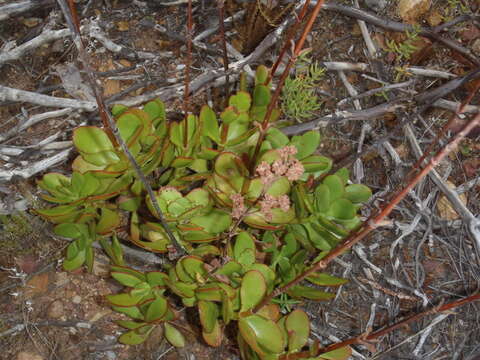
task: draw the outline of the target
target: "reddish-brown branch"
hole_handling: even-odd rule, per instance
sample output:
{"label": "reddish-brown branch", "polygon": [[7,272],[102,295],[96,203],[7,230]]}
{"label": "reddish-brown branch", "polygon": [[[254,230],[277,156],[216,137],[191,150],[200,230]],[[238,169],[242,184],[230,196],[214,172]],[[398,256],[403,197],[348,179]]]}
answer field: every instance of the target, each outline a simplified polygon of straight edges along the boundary
{"label": "reddish-brown branch", "polygon": [[300,13],[296,19],[296,22],[292,26],[283,46],[278,56],[276,61],[272,67],[266,84],[270,83],[270,82],[275,73],[283,58],[283,57],[290,47],[291,42],[305,16],[309,6],[311,0],[306,0],[302,8]]}
{"label": "reddish-brown branch", "polygon": [[72,34],[73,41],[77,48],[79,53],[79,58],[82,63],[87,75],[87,78],[94,93],[98,105],[99,113],[101,114],[105,129],[113,144],[120,147],[132,166],[139,180],[141,181],[151,200],[157,216],[169,239],[176,251],[178,257],[185,255],[185,251],[179,243],[170,229],[168,224],[165,219],[151,187],[144,173],[133,155],[128,148],[127,143],[123,140],[112,116],[107,110],[106,106],[92,69],[90,65],[86,50],[81,40],[81,36],[79,26],[79,22],[74,20],[74,16],[71,14],[76,14],[76,10],[74,5],[70,0],[70,4],[65,0],[58,0],[59,4],[67,22]]}
{"label": "reddish-brown branch", "polygon": [[[316,355],[326,354],[325,353],[351,345],[372,342],[385,335],[412,322],[417,321],[428,315],[445,312],[472,302],[480,300],[480,293],[477,293],[468,297],[445,304],[410,316],[392,325],[372,333],[371,332],[362,334],[353,338],[337,343],[330,345],[323,349],[321,353]],[[296,354],[298,359],[311,357],[310,352],[305,352]]]}
{"label": "reddish-brown branch", "polygon": [[[110,140],[114,146],[118,146],[118,143],[115,137],[114,132],[108,120],[107,110],[101,94],[95,81],[92,76],[92,71],[89,67],[89,63],[86,61],[82,62],[85,69],[87,77],[92,88],[97,104],[101,120],[104,128]],[[79,55],[86,59],[88,56],[84,50],[84,45],[81,38],[80,27],[80,23],[78,15],[75,4],[73,0],[68,0],[68,4],[72,21],[72,25],[75,30],[78,40],[82,45],[78,49],[79,52],[85,52]]]}
{"label": "reddish-brown branch", "polygon": [[325,0],[318,0],[305,26],[299,39],[296,43],[292,54],[280,78],[275,91],[270,102],[260,129],[260,134],[250,161],[250,172],[253,173],[255,162],[266,134],[271,115],[279,98],[285,81],[291,69],[302,49],[307,37],[310,32],[322,6]]}
{"label": "reddish-brown branch", "polygon": [[430,160],[409,182],[404,188],[397,192],[388,205],[377,214],[370,217],[359,230],[349,235],[344,242],[331,251],[325,258],[313,264],[310,268],[282,287],[277,289],[264,298],[262,302],[254,309],[255,312],[265,305],[269,303],[273,298],[286,291],[290,288],[298,284],[313,273],[325,269],[329,263],[368,235],[374,229],[381,226],[382,222],[393,210],[396,206],[418,183],[425,176],[452,151],[456,148],[461,140],[474,128],[480,124],[480,112],[470,121],[464,126],[462,130],[455,135],[452,140],[435,155]]}
{"label": "reddish-brown branch", "polygon": [[222,46],[223,58],[223,62],[224,68],[226,75],[225,93],[227,101],[227,103],[230,96],[229,90],[230,92],[230,84],[228,70],[229,66],[227,50],[226,43],[224,23],[224,0],[217,0],[217,4],[219,16],[219,27]]}
{"label": "reddish-brown branch", "polygon": [[191,0],[188,0],[187,11],[186,39],[187,41],[187,51],[185,65],[185,75],[184,98],[184,113],[185,117],[184,122],[184,146],[187,147],[188,141],[188,125],[189,103],[190,97],[189,99],[190,74],[190,70],[192,59],[192,41],[193,25],[192,8],[192,4]]}

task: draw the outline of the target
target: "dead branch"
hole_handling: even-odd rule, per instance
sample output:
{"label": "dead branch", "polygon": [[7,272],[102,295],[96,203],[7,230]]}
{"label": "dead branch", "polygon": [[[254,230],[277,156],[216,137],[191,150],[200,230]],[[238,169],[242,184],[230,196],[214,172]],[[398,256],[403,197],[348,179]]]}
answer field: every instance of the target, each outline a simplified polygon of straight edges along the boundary
{"label": "dead branch", "polygon": [[[428,175],[448,199],[457,213],[459,214],[469,230],[471,236],[474,241],[480,259],[480,220],[476,218],[474,214],[466,207],[460,199],[457,193],[447,185],[440,175],[433,169]],[[405,135],[409,140],[415,155],[418,159],[422,157],[423,153],[420,146],[410,125],[407,124],[404,128]]]}
{"label": "dead branch", "polygon": [[[330,11],[334,11],[353,18],[364,21],[382,28],[388,30],[399,32],[414,31],[413,25],[405,24],[387,19],[383,19],[373,14],[357,8],[340,5],[333,2],[323,4],[323,9]],[[457,41],[445,38],[441,36],[431,29],[425,28],[421,28],[419,35],[430,39],[436,41],[457,52],[464,56],[475,65],[480,65],[480,60],[472,52],[472,51],[466,48]],[[312,1],[313,6],[317,1]]]}
{"label": "dead branch", "polygon": [[348,340],[343,341],[339,343],[331,345],[325,348],[323,353],[335,350],[348,345],[359,344],[366,341],[367,342],[375,340],[409,323],[419,320],[427,315],[443,313],[446,314],[454,314],[451,310],[469,303],[480,300],[480,294],[478,293],[468,297],[435,307],[413,315],[406,318],[396,323],[381,330],[368,334],[367,333]]}
{"label": "dead branch", "polygon": [[[192,47],[193,27],[192,4],[191,0],[188,0],[187,5],[187,18],[186,31],[187,49],[185,63],[185,74],[184,85],[185,89],[184,91],[183,98],[184,116],[188,116],[189,110],[189,106],[190,94],[189,90],[190,82],[190,69],[192,61]],[[188,135],[188,122],[186,119],[184,123],[185,126],[184,133]],[[185,135],[184,141],[184,145],[186,148],[188,140]]]}
{"label": "dead branch", "polygon": [[229,62],[228,59],[227,46],[225,34],[224,20],[224,16],[225,8],[224,0],[217,0],[217,9],[219,16],[219,26],[221,41],[222,48],[223,62],[224,70],[226,74],[226,82],[225,87],[226,95],[226,99],[229,99],[230,95],[230,81],[228,71]]}
{"label": "dead branch", "polygon": [[55,4],[54,0],[26,0],[1,6],[0,7],[0,21],[8,19],[23,13],[29,11],[40,8],[47,8],[51,7]]}
{"label": "dead branch", "polygon": [[[54,30],[46,29],[41,34],[29,41],[19,46],[11,48],[6,47],[0,54],[0,66],[5,63],[11,61],[17,60],[21,58],[24,54],[41,46],[45,44],[56,40],[65,38],[70,35],[70,31],[68,29]],[[1,16],[1,8],[0,10],[0,18]]]}
{"label": "dead branch", "polygon": [[0,170],[0,182],[5,182],[10,181],[13,177],[18,176],[25,179],[29,178],[34,175],[46,170],[53,166],[55,166],[68,159],[68,157],[72,149],[66,149],[49,158],[46,158],[32,164],[24,166],[20,168],[16,168],[8,170]]}
{"label": "dead branch", "polygon": [[84,46],[81,40],[79,20],[77,19],[75,5],[72,0],[69,0],[69,5],[67,5],[66,0],[57,0],[61,8],[73,37],[73,41],[79,53],[79,57],[83,64],[90,85],[94,93],[100,114],[104,123],[104,127],[107,133],[111,137],[112,143],[119,145],[131,164],[147,192],[150,198],[158,218],[176,252],[177,257],[185,254],[185,251],[179,243],[170,229],[164,217],[154,193],[145,175],[136,161],[122,137],[111,114],[107,109],[98,86],[89,62],[87,56]]}
{"label": "dead branch", "polygon": [[33,92],[12,88],[0,85],[0,101],[5,102],[5,101],[22,102],[30,103],[48,107],[70,108],[82,110],[90,112],[96,110],[97,106],[94,102],[55,97],[41,94]]}
{"label": "dead branch", "polygon": [[[170,32],[164,27],[159,24],[155,24],[153,27],[154,29],[164,36],[174,41],[179,41],[186,44],[188,40],[183,36],[176,33]],[[219,51],[210,45],[204,43],[199,41],[192,41],[192,46],[207,53],[216,56],[221,56],[222,52]]]}
{"label": "dead branch", "polygon": [[18,127],[15,127],[4,133],[0,134],[0,143],[10,138],[32,126],[44,120],[63,116],[68,114],[74,111],[70,108],[64,108],[66,109],[57,110],[40,114],[34,115],[29,118],[25,121],[21,123]]}

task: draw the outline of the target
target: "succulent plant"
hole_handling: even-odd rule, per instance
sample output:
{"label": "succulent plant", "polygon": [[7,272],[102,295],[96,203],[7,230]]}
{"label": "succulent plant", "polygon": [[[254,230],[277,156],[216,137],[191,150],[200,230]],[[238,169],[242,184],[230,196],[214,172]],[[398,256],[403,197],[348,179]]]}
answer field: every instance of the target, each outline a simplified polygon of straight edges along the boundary
{"label": "succulent plant", "polygon": [[[343,285],[348,280],[317,272],[310,274],[306,279],[310,285],[295,285],[267,304],[262,304],[274,291],[309,270],[313,262],[323,257],[361,223],[357,212],[372,193],[365,185],[349,184],[346,168],[330,175],[332,160],[316,153],[321,140],[318,130],[289,138],[272,125],[263,133],[258,124],[264,120],[271,97],[267,68],[260,66],[257,70],[253,91],[249,91],[243,78],[239,90],[230,97],[227,107],[218,116],[209,106],[202,106],[199,115],[189,114],[180,122],[167,121],[163,103],[157,99],[146,104],[140,109],[116,105],[112,110],[120,135],[155,190],[151,199],[123,151],[103,128],[92,126],[79,127],[74,131],[73,142],[79,154],[73,162],[71,177],[56,173],[46,174],[38,183],[44,199],[57,205],[50,208],[38,210],[38,214],[56,224],[54,233],[72,240],[63,263],[66,270],[73,270],[85,265],[91,270],[94,258],[92,244],[98,240],[112,261],[111,276],[125,287],[124,292],[106,297],[113,309],[132,318],[117,323],[128,330],[118,339],[125,344],[138,344],[144,341],[156,326],[163,327],[165,337],[173,346],[185,346],[185,340],[176,325],[177,313],[170,300],[172,296],[180,298],[185,307],[195,307],[198,311],[204,341],[211,346],[219,346],[223,340],[225,327],[234,321],[237,326],[239,350],[243,359],[346,359],[350,352],[348,347],[323,355],[317,343],[309,340],[310,322],[305,311],[289,307],[305,300],[329,300],[333,295],[324,288]],[[117,233],[128,233],[128,240],[146,250],[158,253],[170,253],[172,244],[152,201],[153,196],[158,204],[171,234],[188,253],[161,271],[141,272],[126,266]],[[274,123],[281,113],[274,108],[270,121]]]}

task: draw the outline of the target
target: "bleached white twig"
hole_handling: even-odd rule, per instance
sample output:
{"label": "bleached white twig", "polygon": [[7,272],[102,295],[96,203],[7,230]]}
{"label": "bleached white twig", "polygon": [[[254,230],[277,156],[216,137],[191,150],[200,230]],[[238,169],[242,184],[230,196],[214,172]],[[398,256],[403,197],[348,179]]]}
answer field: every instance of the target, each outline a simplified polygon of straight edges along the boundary
{"label": "bleached white twig", "polygon": [[67,159],[72,149],[70,148],[57,153],[53,156],[39,161],[29,165],[22,168],[17,168],[6,170],[0,170],[0,182],[4,181],[5,182],[11,180],[15,176],[19,176],[26,179],[53,166],[58,164]]}
{"label": "bleached white twig", "polygon": [[15,127],[4,133],[0,135],[0,143],[8,139],[22,131],[46,119],[49,119],[66,115],[72,112],[72,109],[68,108],[57,110],[43,113],[31,116],[28,120],[22,123],[17,127]]}
{"label": "bleached white twig", "polygon": [[[219,28],[219,26],[217,25],[212,27],[205,30],[196,36],[193,40],[194,43],[202,40],[215,33],[216,33]],[[224,24],[226,24],[232,22],[232,18],[235,21],[241,19],[245,13],[245,10],[242,10],[229,17],[224,20]]]}
{"label": "bleached white twig", "polygon": [[50,107],[71,108],[84,110],[90,112],[96,110],[97,106],[94,102],[56,97],[40,94],[33,92],[12,88],[0,85],[0,101],[4,101],[25,102]]}
{"label": "bleached white twig", "polygon": [[54,3],[54,0],[24,0],[26,1],[21,1],[8,4],[0,6],[0,21],[7,19],[33,9],[46,6]]}
{"label": "bleached white twig", "polygon": [[455,78],[457,75],[448,72],[442,71],[423,68],[417,67],[408,67],[406,70],[412,74],[421,76],[430,77],[449,79]]}
{"label": "bleached white twig", "polygon": [[[474,241],[477,250],[477,254],[480,256],[480,219],[477,219],[473,213],[466,207],[460,199],[457,193],[447,185],[437,171],[432,170],[428,175],[439,188],[452,205],[455,210],[460,216],[468,227],[470,235]],[[405,134],[409,140],[416,157],[420,158],[423,154],[419,144],[410,125],[407,124],[404,128]]]}
{"label": "bleached white twig", "polygon": [[27,52],[37,48],[44,44],[60,39],[65,38],[70,35],[70,31],[67,29],[63,29],[59,30],[46,30],[36,37],[29,41],[21,45],[14,48],[5,50],[0,53],[0,65],[10,61],[17,60],[23,56]]}
{"label": "bleached white twig", "polygon": [[115,53],[120,54],[125,57],[131,59],[152,59],[159,58],[172,57],[174,53],[170,52],[158,52],[154,53],[142,51],[136,51],[129,49],[114,42],[108,38],[102,30],[99,24],[97,19],[91,22],[89,26],[89,36],[97,40],[107,49]]}
{"label": "bleached white twig", "polygon": [[[434,107],[442,108],[448,110],[453,111],[457,111],[461,103],[443,99],[437,99],[433,104]],[[480,108],[479,106],[471,105],[466,105],[463,110],[463,113],[467,113],[474,114],[480,112]]]}
{"label": "bleached white twig", "polygon": [[402,345],[411,341],[411,340],[427,331],[445,319],[450,315],[453,313],[445,313],[439,315],[427,326],[418,332],[410,336],[394,346],[384,351],[378,353],[374,355],[371,359],[373,360],[382,358],[385,354],[394,350]]}

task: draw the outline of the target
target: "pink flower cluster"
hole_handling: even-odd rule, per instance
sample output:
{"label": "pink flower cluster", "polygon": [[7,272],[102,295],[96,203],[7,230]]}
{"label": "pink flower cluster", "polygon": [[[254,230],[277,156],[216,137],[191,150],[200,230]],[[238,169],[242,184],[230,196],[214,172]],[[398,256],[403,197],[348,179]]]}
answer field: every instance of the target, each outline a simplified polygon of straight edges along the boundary
{"label": "pink flower cluster", "polygon": [[232,217],[235,219],[240,219],[244,214],[246,210],[246,209],[243,196],[240,194],[232,194],[230,197],[233,203],[232,208]]}
{"label": "pink flower cluster", "polygon": [[271,165],[264,161],[257,166],[256,171],[264,185],[269,186],[279,177],[286,176],[289,181],[294,181],[299,179],[304,172],[304,168],[300,161],[294,157],[297,152],[296,146],[286,146],[277,150],[280,155],[280,159],[276,160]]}
{"label": "pink flower cluster", "polygon": [[260,206],[260,211],[265,217],[266,221],[271,221],[273,217],[272,209],[276,208],[280,208],[282,211],[287,212],[290,208],[290,200],[288,195],[282,195],[278,197],[273,196],[268,194],[264,194],[264,199],[259,202]]}

